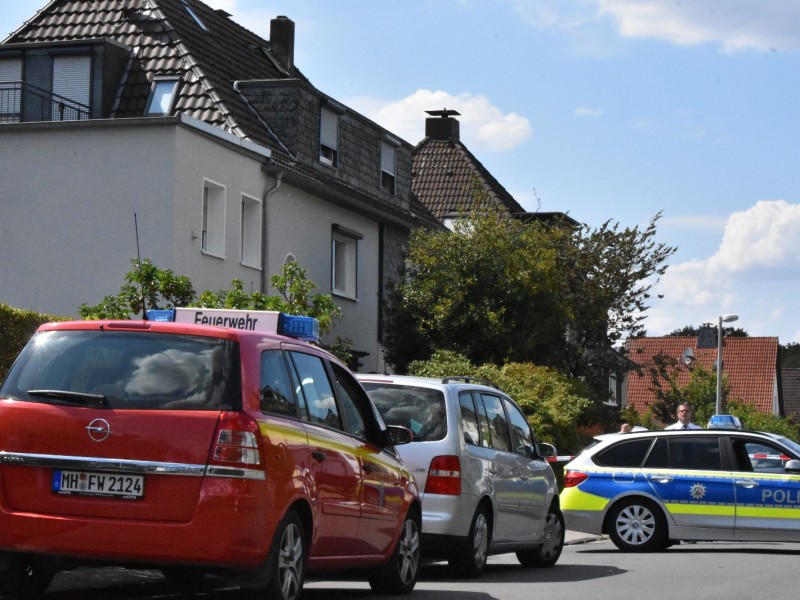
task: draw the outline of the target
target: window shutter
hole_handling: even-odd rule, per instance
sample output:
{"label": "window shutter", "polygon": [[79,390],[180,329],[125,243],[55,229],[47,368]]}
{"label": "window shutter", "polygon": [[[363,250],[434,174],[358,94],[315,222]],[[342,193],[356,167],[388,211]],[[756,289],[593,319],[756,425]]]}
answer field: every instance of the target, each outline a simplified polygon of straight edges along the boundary
{"label": "window shutter", "polygon": [[[71,101],[76,104],[65,103],[74,108],[79,105],[88,107],[90,103],[91,65],[91,60],[89,56],[68,56],[64,57],[55,57],[53,63],[53,93]],[[63,118],[88,118],[88,115],[80,115],[73,111],[65,111]],[[60,118],[57,113],[58,107],[54,105],[54,119]]]}
{"label": "window shutter", "polygon": [[393,176],[395,175],[395,155],[396,151],[394,147],[385,142],[381,142],[381,170]]}
{"label": "window shutter", "polygon": [[338,150],[338,115],[329,109],[323,107],[321,110],[321,117],[320,140],[321,145],[334,150]]}

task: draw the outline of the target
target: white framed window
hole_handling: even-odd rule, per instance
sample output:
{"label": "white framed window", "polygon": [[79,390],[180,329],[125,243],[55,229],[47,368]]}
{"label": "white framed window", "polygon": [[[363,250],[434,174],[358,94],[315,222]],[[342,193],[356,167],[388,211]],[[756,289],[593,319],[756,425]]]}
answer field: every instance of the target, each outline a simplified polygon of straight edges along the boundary
{"label": "white framed window", "polygon": [[261,269],[262,265],[261,257],[262,235],[262,204],[260,200],[243,194],[241,205],[241,263],[246,266]]}
{"label": "white framed window", "polygon": [[332,230],[331,261],[331,283],[332,293],[353,299],[357,298],[358,241],[364,237],[359,233],[334,224]]}
{"label": "white framed window", "polygon": [[22,87],[22,59],[4,59],[0,61],[0,122],[19,122],[21,117],[20,112],[20,102]]}
{"label": "white framed window", "polygon": [[224,258],[225,238],[225,187],[205,179],[203,189],[201,239],[201,248],[204,253]]}
{"label": "white framed window", "polygon": [[179,80],[175,78],[157,78],[153,82],[145,113],[146,116],[155,115],[166,115],[171,113],[175,101],[177,88]]}
{"label": "white framed window", "polygon": [[326,107],[321,107],[320,114],[320,162],[328,166],[337,167],[338,163],[338,125],[339,117],[337,113]]}
{"label": "white framed window", "polygon": [[381,189],[385,192],[394,195],[396,191],[395,175],[396,169],[396,150],[395,146],[385,141],[381,141]]}

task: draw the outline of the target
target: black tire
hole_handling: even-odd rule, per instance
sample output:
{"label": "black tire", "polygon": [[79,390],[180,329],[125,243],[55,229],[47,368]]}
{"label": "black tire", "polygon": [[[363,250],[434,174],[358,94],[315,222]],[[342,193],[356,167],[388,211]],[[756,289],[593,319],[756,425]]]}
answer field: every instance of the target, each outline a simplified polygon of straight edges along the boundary
{"label": "black tire", "polygon": [[55,574],[55,570],[46,564],[44,560],[35,556],[21,554],[12,556],[6,568],[0,572],[0,592],[4,597],[26,599],[39,598],[49,586]]}
{"label": "black tire", "polygon": [[613,543],[621,550],[627,552],[650,552],[664,549],[668,541],[666,521],[662,512],[653,501],[642,498],[633,498],[621,502],[613,507],[608,517],[608,532]]}
{"label": "black tire", "polygon": [[478,578],[482,576],[487,562],[491,531],[488,511],[484,505],[480,505],[474,513],[468,535],[464,540],[456,555],[449,559],[449,566],[454,575],[467,578]]}
{"label": "black tire", "polygon": [[307,544],[302,521],[296,511],[289,511],[277,528],[270,551],[269,557],[259,570],[249,574],[240,581],[243,598],[263,600],[299,600],[302,594],[307,553]]}
{"label": "black tire", "polygon": [[406,517],[394,551],[388,563],[371,574],[369,584],[372,590],[377,593],[387,595],[409,594],[416,585],[420,567],[421,549],[420,539],[421,523],[420,516],[412,510]]}
{"label": "black tire", "polygon": [[563,515],[557,506],[551,506],[545,519],[542,542],[535,550],[520,551],[516,553],[518,561],[525,567],[534,567],[545,568],[554,566],[560,557],[564,546],[565,536],[565,525]]}

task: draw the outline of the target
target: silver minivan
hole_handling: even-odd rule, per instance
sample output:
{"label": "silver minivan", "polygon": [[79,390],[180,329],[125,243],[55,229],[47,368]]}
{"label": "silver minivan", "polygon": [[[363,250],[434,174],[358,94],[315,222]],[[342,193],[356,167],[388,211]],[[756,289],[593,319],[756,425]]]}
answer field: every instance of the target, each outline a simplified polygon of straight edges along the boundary
{"label": "silver minivan", "polygon": [[557,562],[563,547],[565,530],[556,480],[546,457],[555,455],[555,447],[538,442],[521,409],[509,396],[487,382],[463,377],[450,377],[444,379],[361,374],[357,376],[387,424],[405,426],[414,433],[413,442],[397,448],[403,462],[415,477],[420,491],[423,513],[423,555],[426,559],[447,560],[455,573],[465,577],[480,577],[490,554],[513,552],[525,567],[549,567]]}

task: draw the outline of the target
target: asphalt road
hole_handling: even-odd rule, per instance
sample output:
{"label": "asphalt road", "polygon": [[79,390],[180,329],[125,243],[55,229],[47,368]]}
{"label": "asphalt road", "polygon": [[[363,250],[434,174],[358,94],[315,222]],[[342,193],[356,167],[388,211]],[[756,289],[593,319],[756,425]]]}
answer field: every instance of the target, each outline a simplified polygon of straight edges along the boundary
{"label": "asphalt road", "polygon": [[[678,544],[663,552],[651,554],[629,554],[620,552],[606,538],[584,543],[575,543],[566,547],[559,563],[552,569],[522,569],[512,554],[491,557],[484,577],[478,580],[454,580],[444,564],[427,565],[423,570],[419,582],[408,600],[574,600],[581,597],[595,600],[614,599],[691,600],[697,598],[751,599],[764,597],[780,599],[797,597],[795,570],[800,554],[800,544],[752,544],[712,543]],[[115,569],[82,569],[58,575],[44,597],[48,600],[231,600],[239,598],[238,587],[222,578],[206,577],[191,588],[168,583],[157,571]],[[308,580],[306,584],[305,600],[354,599],[388,600],[392,598],[373,595],[367,584],[359,581]],[[571,536],[574,541],[582,541],[581,536]]]}

